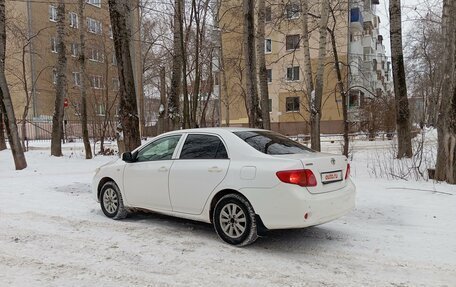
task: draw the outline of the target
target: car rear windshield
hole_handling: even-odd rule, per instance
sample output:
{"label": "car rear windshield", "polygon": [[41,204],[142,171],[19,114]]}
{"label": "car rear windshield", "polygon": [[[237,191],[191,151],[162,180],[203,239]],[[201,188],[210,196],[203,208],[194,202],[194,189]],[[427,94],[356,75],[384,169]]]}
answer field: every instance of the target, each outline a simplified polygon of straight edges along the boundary
{"label": "car rear windshield", "polygon": [[234,134],[259,151],[263,153],[272,155],[293,154],[300,154],[304,153],[315,152],[314,151],[301,144],[286,137],[277,133],[272,132],[268,131],[242,131],[238,132],[234,132]]}

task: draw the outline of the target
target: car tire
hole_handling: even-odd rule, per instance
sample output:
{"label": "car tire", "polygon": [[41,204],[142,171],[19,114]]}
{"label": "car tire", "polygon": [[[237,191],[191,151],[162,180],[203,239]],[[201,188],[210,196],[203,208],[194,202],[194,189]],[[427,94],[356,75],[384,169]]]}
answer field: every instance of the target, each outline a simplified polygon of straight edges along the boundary
{"label": "car tire", "polygon": [[227,194],[218,200],[214,209],[212,221],[217,235],[224,241],[229,244],[237,246],[245,246],[254,242],[258,237],[255,213],[250,203],[243,196],[236,194]]}
{"label": "car tire", "polygon": [[101,208],[104,214],[108,217],[116,220],[125,218],[128,214],[127,210],[124,206],[122,196],[118,187],[114,182],[111,181],[104,184],[101,190],[100,197],[100,202]]}

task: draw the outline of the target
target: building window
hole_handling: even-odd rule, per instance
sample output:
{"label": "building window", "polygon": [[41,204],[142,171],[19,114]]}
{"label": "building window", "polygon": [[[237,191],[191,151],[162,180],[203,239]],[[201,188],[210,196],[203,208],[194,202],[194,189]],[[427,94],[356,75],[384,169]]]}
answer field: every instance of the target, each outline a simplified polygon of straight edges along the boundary
{"label": "building window", "polygon": [[287,81],[298,81],[299,79],[299,66],[294,66],[296,67],[291,67],[287,68]]}
{"label": "building window", "polygon": [[74,86],[78,86],[77,87],[81,86],[81,76],[80,72],[73,72],[73,76]]}
{"label": "building window", "polygon": [[265,8],[265,22],[271,22],[272,20],[272,11],[270,6],[266,7]]}
{"label": "building window", "polygon": [[299,49],[300,45],[300,35],[298,34],[294,35],[287,35],[286,38],[286,50],[294,50]]}
{"label": "building window", "polygon": [[74,28],[78,28],[79,24],[79,21],[77,13],[73,12],[71,12],[69,13],[70,27]]}
{"label": "building window", "polygon": [[266,70],[267,72],[267,82],[270,83],[272,82],[272,69],[268,69]]}
{"label": "building window", "polygon": [[286,112],[299,112],[300,110],[300,101],[299,97],[287,97],[286,100]]}
{"label": "building window", "polygon": [[89,56],[89,60],[99,62],[104,62],[104,55],[100,50],[96,48],[92,48],[90,51]]}
{"label": "building window", "polygon": [[299,18],[300,14],[300,9],[299,4],[295,3],[290,3],[285,5],[285,13],[286,19],[294,19]]}
{"label": "building window", "polygon": [[272,99],[268,99],[268,108],[269,112],[272,112]]}
{"label": "building window", "polygon": [[54,67],[52,74],[52,81],[55,86],[57,83],[58,76],[57,71]]}
{"label": "building window", "polygon": [[120,87],[120,83],[118,78],[113,78],[112,81],[112,90],[114,91],[118,91]]}
{"label": "building window", "polygon": [[57,7],[53,5],[50,5],[49,8],[49,20],[53,22],[56,22],[57,20]]}
{"label": "building window", "polygon": [[265,39],[265,53],[271,53],[272,51],[272,40],[270,39]]}
{"label": "building window", "polygon": [[90,4],[97,7],[101,7],[101,0],[87,0],[86,3]]}
{"label": "building window", "polygon": [[96,20],[91,18],[87,18],[88,31],[91,33],[97,34],[101,34],[102,32],[102,25],[101,21]]}
{"label": "building window", "polygon": [[53,53],[57,53],[57,41],[56,37],[51,37],[51,50]]}
{"label": "building window", "polygon": [[109,35],[110,39],[113,39],[113,34],[112,25],[109,25]]}
{"label": "building window", "polygon": [[78,57],[80,52],[79,43],[72,43],[71,46],[71,53],[72,57]]}
{"label": "building window", "polygon": [[215,72],[214,73],[214,85],[216,86],[220,85],[220,73],[221,72],[217,71]]}
{"label": "building window", "polygon": [[350,93],[348,99],[348,108],[353,108],[358,107],[360,106],[359,101],[359,93],[358,91],[354,91]]}
{"label": "building window", "polygon": [[102,89],[103,85],[102,87],[102,76],[91,76],[91,87],[95,89]]}
{"label": "building window", "polygon": [[115,53],[113,53],[112,56],[112,62],[111,62],[113,66],[117,66],[117,59]]}
{"label": "building window", "polygon": [[106,111],[105,105],[103,104],[98,104],[97,107],[97,115],[100,116],[104,116]]}

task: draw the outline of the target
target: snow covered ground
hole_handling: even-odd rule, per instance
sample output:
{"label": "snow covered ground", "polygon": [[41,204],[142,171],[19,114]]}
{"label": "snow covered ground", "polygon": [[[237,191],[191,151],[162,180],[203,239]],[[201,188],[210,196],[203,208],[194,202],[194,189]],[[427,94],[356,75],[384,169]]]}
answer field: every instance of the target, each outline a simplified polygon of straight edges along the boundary
{"label": "snow covered ground", "polygon": [[[219,240],[210,225],[153,214],[135,214],[125,220],[115,221],[106,218],[90,195],[90,182],[95,168],[112,158],[99,156],[92,160],[83,160],[81,144],[66,144],[64,150],[65,156],[61,158],[50,157],[48,148],[42,144],[30,144],[34,148],[26,154],[29,166],[25,171],[14,171],[10,151],[0,151],[0,286],[210,286],[456,286],[456,187],[432,182],[377,179],[370,174],[368,165],[372,160],[372,151],[378,153],[389,149],[390,141],[355,143],[352,167],[353,178],[358,189],[357,206],[354,212],[336,221],[316,227],[299,230],[275,231],[246,248],[231,247]],[[340,151],[340,144],[325,143],[325,151]]]}

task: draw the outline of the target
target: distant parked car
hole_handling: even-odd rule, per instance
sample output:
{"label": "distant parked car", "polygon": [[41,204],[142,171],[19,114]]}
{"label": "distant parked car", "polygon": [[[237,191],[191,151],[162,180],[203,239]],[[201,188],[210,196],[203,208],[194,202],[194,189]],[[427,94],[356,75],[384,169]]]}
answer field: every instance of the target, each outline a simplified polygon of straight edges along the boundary
{"label": "distant parked car", "polygon": [[120,219],[136,209],[144,209],[168,215],[212,223],[219,237],[229,244],[241,246],[254,242],[260,233],[272,229],[303,228],[331,221],[344,215],[354,208],[355,200],[355,187],[350,178],[350,167],[345,156],[316,152],[275,132],[257,129],[239,128],[210,128],[173,131],[160,135],[131,152],[124,153],[120,159],[98,168],[93,181],[93,192],[105,215],[114,219]]}

